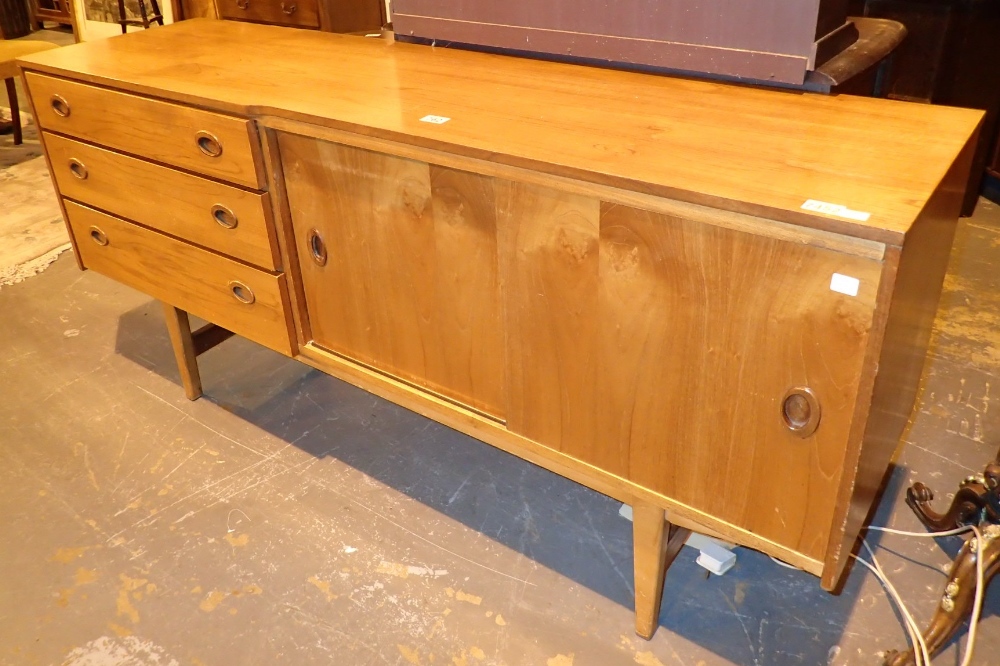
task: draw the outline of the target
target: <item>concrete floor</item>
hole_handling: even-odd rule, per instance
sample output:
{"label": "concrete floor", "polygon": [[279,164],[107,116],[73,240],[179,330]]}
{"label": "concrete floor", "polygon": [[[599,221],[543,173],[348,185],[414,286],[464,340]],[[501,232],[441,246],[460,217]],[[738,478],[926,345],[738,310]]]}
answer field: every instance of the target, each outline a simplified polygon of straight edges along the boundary
{"label": "concrete floor", "polygon": [[[274,664],[569,665],[876,664],[881,650],[905,645],[904,632],[877,581],[857,567],[840,596],[829,595],[810,574],[781,568],[759,553],[740,548],[737,566],[723,577],[708,577],[687,548],[668,574],[659,631],[649,643],[633,635],[630,528],[614,501],[241,339],[231,340],[200,359],[207,397],[192,403],[183,397],[159,308],[151,299],[92,272],[81,273],[68,253],[41,275],[0,291],[0,664],[103,666]],[[997,453],[1000,410],[990,410],[992,384],[1000,373],[1000,274],[1000,208],[983,200],[974,218],[961,222],[921,402],[874,522],[905,529],[920,528],[901,500],[907,484],[920,478],[945,494]],[[944,582],[943,571],[961,541],[874,535],[881,559],[921,623],[929,619]],[[1000,651],[1000,588],[997,584],[985,604],[975,664],[997,664]],[[958,664],[958,646],[954,642],[937,663]]]}

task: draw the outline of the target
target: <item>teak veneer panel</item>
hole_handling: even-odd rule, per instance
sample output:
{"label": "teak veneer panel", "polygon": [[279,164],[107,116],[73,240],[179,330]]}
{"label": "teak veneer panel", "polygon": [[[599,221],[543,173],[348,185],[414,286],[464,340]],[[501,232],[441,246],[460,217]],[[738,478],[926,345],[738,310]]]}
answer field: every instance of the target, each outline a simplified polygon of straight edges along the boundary
{"label": "teak veneer panel", "polygon": [[[602,446],[624,457],[631,481],[816,559],[824,555],[882,270],[881,262],[621,206],[604,205],[601,218],[599,319],[601,323],[598,438]],[[813,390],[823,411],[815,434],[803,439],[791,433],[781,418],[785,392],[800,385]],[[861,280],[856,297],[832,291],[829,286],[834,272]]]}
{"label": "teak veneer panel", "polygon": [[505,191],[502,222],[499,231],[505,317],[509,384],[508,429],[518,434],[624,477],[626,472],[615,456],[608,456],[597,431],[597,357],[594,350],[598,332],[598,253],[600,201],[595,198],[525,183],[510,183]]}
{"label": "teak veneer panel", "polygon": [[[38,124],[44,129],[86,139],[119,150],[252,188],[259,188],[262,183],[257,167],[260,160],[255,127],[246,119],[101,88],[63,79],[27,72],[25,81],[34,101]],[[205,154],[198,148],[197,135],[201,130],[217,137],[223,152],[214,158]],[[68,115],[59,115],[51,102],[57,97],[62,98],[68,106]]]}
{"label": "teak veneer panel", "polygon": [[[269,114],[561,175],[898,244],[946,173],[957,149],[979,124],[983,112],[900,103],[887,100],[774,91],[400,43],[237,22],[194,19],[160,30],[86,43],[25,57],[20,62],[29,69],[74,75],[83,80],[241,115]],[[827,201],[872,214],[867,221],[849,220],[801,210],[807,199]],[[309,53],[311,62],[336,63],[336,67],[303,67],[300,53]],[[452,119],[441,126],[419,121],[429,113]],[[162,53],[185,54],[175,61],[164,61]]]}
{"label": "teak veneer panel", "polygon": [[[43,137],[59,192],[68,197],[207,247],[220,249],[237,258],[271,270],[277,268],[278,261],[270,239],[273,235],[267,195],[209,180],[109,150],[43,131]],[[213,206],[223,204],[236,218],[236,228],[222,227],[212,215]],[[82,179],[74,175],[70,167],[72,159],[86,168],[86,177]]]}
{"label": "teak veneer panel", "polygon": [[[360,149],[282,133],[278,139],[303,280],[312,339],[321,346],[424,387],[497,418],[504,419],[505,386],[496,243],[494,188],[490,178]],[[310,232],[316,229],[328,255],[324,266],[313,260]]]}

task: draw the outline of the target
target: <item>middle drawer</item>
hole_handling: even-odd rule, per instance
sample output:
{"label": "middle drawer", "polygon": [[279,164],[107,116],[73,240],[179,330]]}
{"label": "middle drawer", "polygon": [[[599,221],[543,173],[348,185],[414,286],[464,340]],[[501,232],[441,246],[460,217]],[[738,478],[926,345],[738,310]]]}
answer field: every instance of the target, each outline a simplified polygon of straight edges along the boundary
{"label": "middle drawer", "polygon": [[44,141],[60,194],[241,260],[272,270],[278,269],[279,265],[267,193],[252,192],[182,172],[60,136],[44,132]]}

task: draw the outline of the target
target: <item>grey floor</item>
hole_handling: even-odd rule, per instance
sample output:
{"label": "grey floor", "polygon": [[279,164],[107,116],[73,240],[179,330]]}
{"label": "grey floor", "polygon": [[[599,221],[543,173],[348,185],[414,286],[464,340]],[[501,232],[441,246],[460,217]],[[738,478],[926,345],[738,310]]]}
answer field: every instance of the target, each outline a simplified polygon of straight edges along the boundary
{"label": "grey floor", "polygon": [[[68,253],[42,274],[0,291],[0,664],[67,664],[71,666],[282,664],[569,665],[878,664],[880,651],[905,644],[899,621],[878,583],[856,567],[839,597],[822,591],[815,576],[779,567],[762,554],[740,548],[736,567],[723,577],[709,577],[687,548],[668,574],[659,630],[649,643],[633,634],[630,524],[619,517],[616,502],[239,338],[228,342],[200,359],[207,396],[193,404],[183,397],[159,308],[151,299],[91,272],[80,272]],[[997,453],[999,422],[990,387],[1000,373],[1000,277],[993,268],[1000,257],[1000,208],[983,200],[975,217],[960,226],[924,390],[875,522],[905,529],[920,529],[901,500],[907,483],[923,479],[945,494]],[[929,619],[958,541],[874,536],[881,559],[921,623]],[[1000,584],[986,601],[974,664],[1000,664]],[[936,663],[958,664],[958,646],[954,642]]]}

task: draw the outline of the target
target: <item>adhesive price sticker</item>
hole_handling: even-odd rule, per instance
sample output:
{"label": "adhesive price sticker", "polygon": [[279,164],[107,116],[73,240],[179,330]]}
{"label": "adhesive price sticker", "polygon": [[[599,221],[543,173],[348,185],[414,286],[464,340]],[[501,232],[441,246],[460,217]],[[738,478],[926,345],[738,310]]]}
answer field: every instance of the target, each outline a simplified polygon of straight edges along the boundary
{"label": "adhesive price sticker", "polygon": [[801,209],[863,222],[868,220],[872,214],[867,212],[852,210],[843,205],[815,200],[808,200],[801,205]]}

